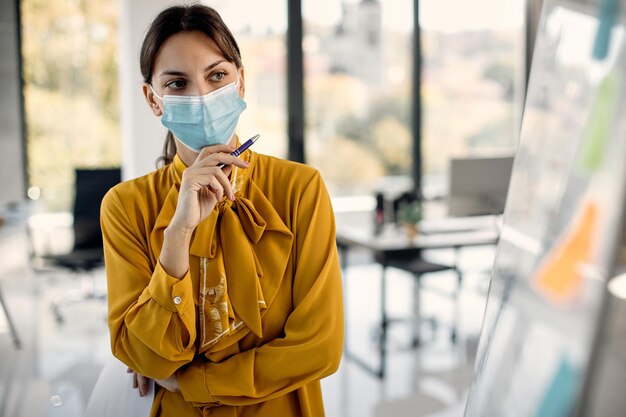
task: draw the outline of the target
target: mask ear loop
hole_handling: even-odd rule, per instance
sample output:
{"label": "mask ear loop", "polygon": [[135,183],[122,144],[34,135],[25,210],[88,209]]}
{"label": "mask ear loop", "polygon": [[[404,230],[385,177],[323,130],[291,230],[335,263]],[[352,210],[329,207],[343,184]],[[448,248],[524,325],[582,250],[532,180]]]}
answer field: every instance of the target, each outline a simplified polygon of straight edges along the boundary
{"label": "mask ear loop", "polygon": [[158,95],[153,88],[154,87],[150,84],[148,84],[154,96],[161,100],[162,101],[163,101],[163,97]]}

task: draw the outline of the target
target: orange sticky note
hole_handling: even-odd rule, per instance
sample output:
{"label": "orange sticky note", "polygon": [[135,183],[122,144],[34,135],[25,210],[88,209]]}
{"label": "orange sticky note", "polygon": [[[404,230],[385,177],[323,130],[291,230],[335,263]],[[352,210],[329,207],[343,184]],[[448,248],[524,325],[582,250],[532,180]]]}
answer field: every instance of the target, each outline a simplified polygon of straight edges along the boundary
{"label": "orange sticky note", "polygon": [[539,269],[534,279],[534,283],[538,291],[555,303],[566,303],[572,300],[579,292],[582,281],[579,265],[590,261],[592,252],[592,241],[596,227],[597,217],[597,208],[595,204],[588,202],[578,224],[551,252],[544,263]]}

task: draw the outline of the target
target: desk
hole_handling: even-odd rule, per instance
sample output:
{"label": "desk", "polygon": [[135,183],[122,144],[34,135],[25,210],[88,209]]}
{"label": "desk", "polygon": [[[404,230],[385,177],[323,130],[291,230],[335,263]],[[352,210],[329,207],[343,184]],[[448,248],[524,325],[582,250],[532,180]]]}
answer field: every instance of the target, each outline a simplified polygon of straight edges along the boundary
{"label": "desk", "polygon": [[[473,224],[477,227],[472,228],[472,219],[468,218],[464,220],[454,219],[452,228],[446,229],[440,219],[434,224],[427,222],[421,223],[419,228],[429,232],[420,233],[411,240],[396,225],[388,225],[376,236],[371,227],[337,227],[336,239],[341,258],[341,264],[345,281],[346,277],[348,250],[357,247],[368,249],[382,266],[381,287],[381,316],[379,348],[380,352],[379,368],[374,368],[366,363],[349,350],[347,330],[345,340],[345,356],[382,379],[385,374],[387,328],[390,322],[386,310],[386,268],[395,264],[399,260],[411,260],[418,263],[421,271],[417,274],[452,269],[458,273],[458,285],[454,294],[455,306],[462,280],[462,276],[456,265],[446,266],[430,263],[422,259],[422,251],[434,249],[452,248],[456,251],[463,247],[487,245],[495,245],[498,240],[497,219],[491,216],[491,221],[486,221],[483,217]],[[419,307],[419,276],[417,276],[415,286],[413,329],[414,333],[414,342],[419,342],[419,328],[420,324]],[[345,305],[346,323],[348,323],[348,296],[345,290]],[[456,324],[451,335],[456,339]]]}

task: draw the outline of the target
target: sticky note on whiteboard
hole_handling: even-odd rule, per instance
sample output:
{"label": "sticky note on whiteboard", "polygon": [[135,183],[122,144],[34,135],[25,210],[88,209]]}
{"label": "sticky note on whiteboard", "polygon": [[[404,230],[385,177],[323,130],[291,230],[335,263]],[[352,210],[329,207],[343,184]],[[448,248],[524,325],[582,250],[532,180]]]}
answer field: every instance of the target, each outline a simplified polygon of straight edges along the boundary
{"label": "sticky note on whiteboard", "polygon": [[569,361],[563,358],[551,382],[548,386],[544,396],[534,416],[537,417],[565,417],[569,416],[573,408],[576,397],[576,393],[580,385],[580,374],[577,368],[572,365]]}
{"label": "sticky note on whiteboard", "polygon": [[582,155],[582,167],[588,172],[594,172],[601,166],[607,147],[608,140],[610,136],[617,113],[617,105],[621,89],[620,88],[621,81],[618,72],[612,72],[603,79],[598,87],[597,95],[587,121],[586,131],[584,137]]}
{"label": "sticky note on whiteboard", "polygon": [[602,60],[606,58],[610,46],[611,34],[614,24],[619,11],[619,0],[601,0],[599,14],[600,21],[594,44],[593,53],[593,57],[597,60]]}
{"label": "sticky note on whiteboard", "polygon": [[538,292],[555,303],[565,304],[573,300],[578,294],[581,287],[583,278],[580,269],[581,265],[591,260],[593,241],[597,225],[597,208],[594,202],[588,202],[583,210],[582,215],[577,223],[557,244],[548,255],[533,279],[533,283]]}

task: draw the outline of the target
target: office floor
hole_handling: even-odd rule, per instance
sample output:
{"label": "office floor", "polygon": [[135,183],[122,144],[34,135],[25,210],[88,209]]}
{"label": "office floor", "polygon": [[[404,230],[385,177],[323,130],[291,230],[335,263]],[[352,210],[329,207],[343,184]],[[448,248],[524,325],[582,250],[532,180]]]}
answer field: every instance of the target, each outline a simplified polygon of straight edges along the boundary
{"label": "office floor", "polygon": [[[65,323],[59,324],[55,320],[49,306],[58,296],[81,292],[81,279],[56,271],[33,273],[20,245],[3,245],[2,259],[3,271],[0,284],[11,313],[17,325],[23,346],[19,351],[14,348],[4,315],[0,314],[0,417],[80,417],[102,366],[109,353],[104,302],[95,300],[69,306],[64,309]],[[399,322],[390,328],[388,375],[380,381],[344,357],[338,372],[322,381],[327,417],[425,416],[448,417],[462,417],[464,399],[471,380],[474,355],[483,312],[488,282],[486,274],[467,272],[461,300],[460,340],[455,344],[450,343],[447,331],[442,325],[433,332],[428,325],[423,328],[427,341],[418,349],[409,348],[409,326]],[[347,274],[348,318],[348,338],[352,350],[375,363],[376,357],[376,323],[380,268],[363,253],[352,258]],[[408,316],[411,309],[412,278],[400,271],[390,270],[388,283],[389,311],[392,316]],[[425,315],[433,315],[443,324],[452,318],[451,301],[424,290],[422,310]],[[483,271],[492,264],[494,248],[474,248],[463,252],[461,260],[464,270]],[[426,284],[449,290],[454,287],[454,275],[444,272],[428,277]],[[92,275],[97,287],[103,289],[105,284],[103,269]],[[448,258],[452,255],[444,251],[432,255]]]}

